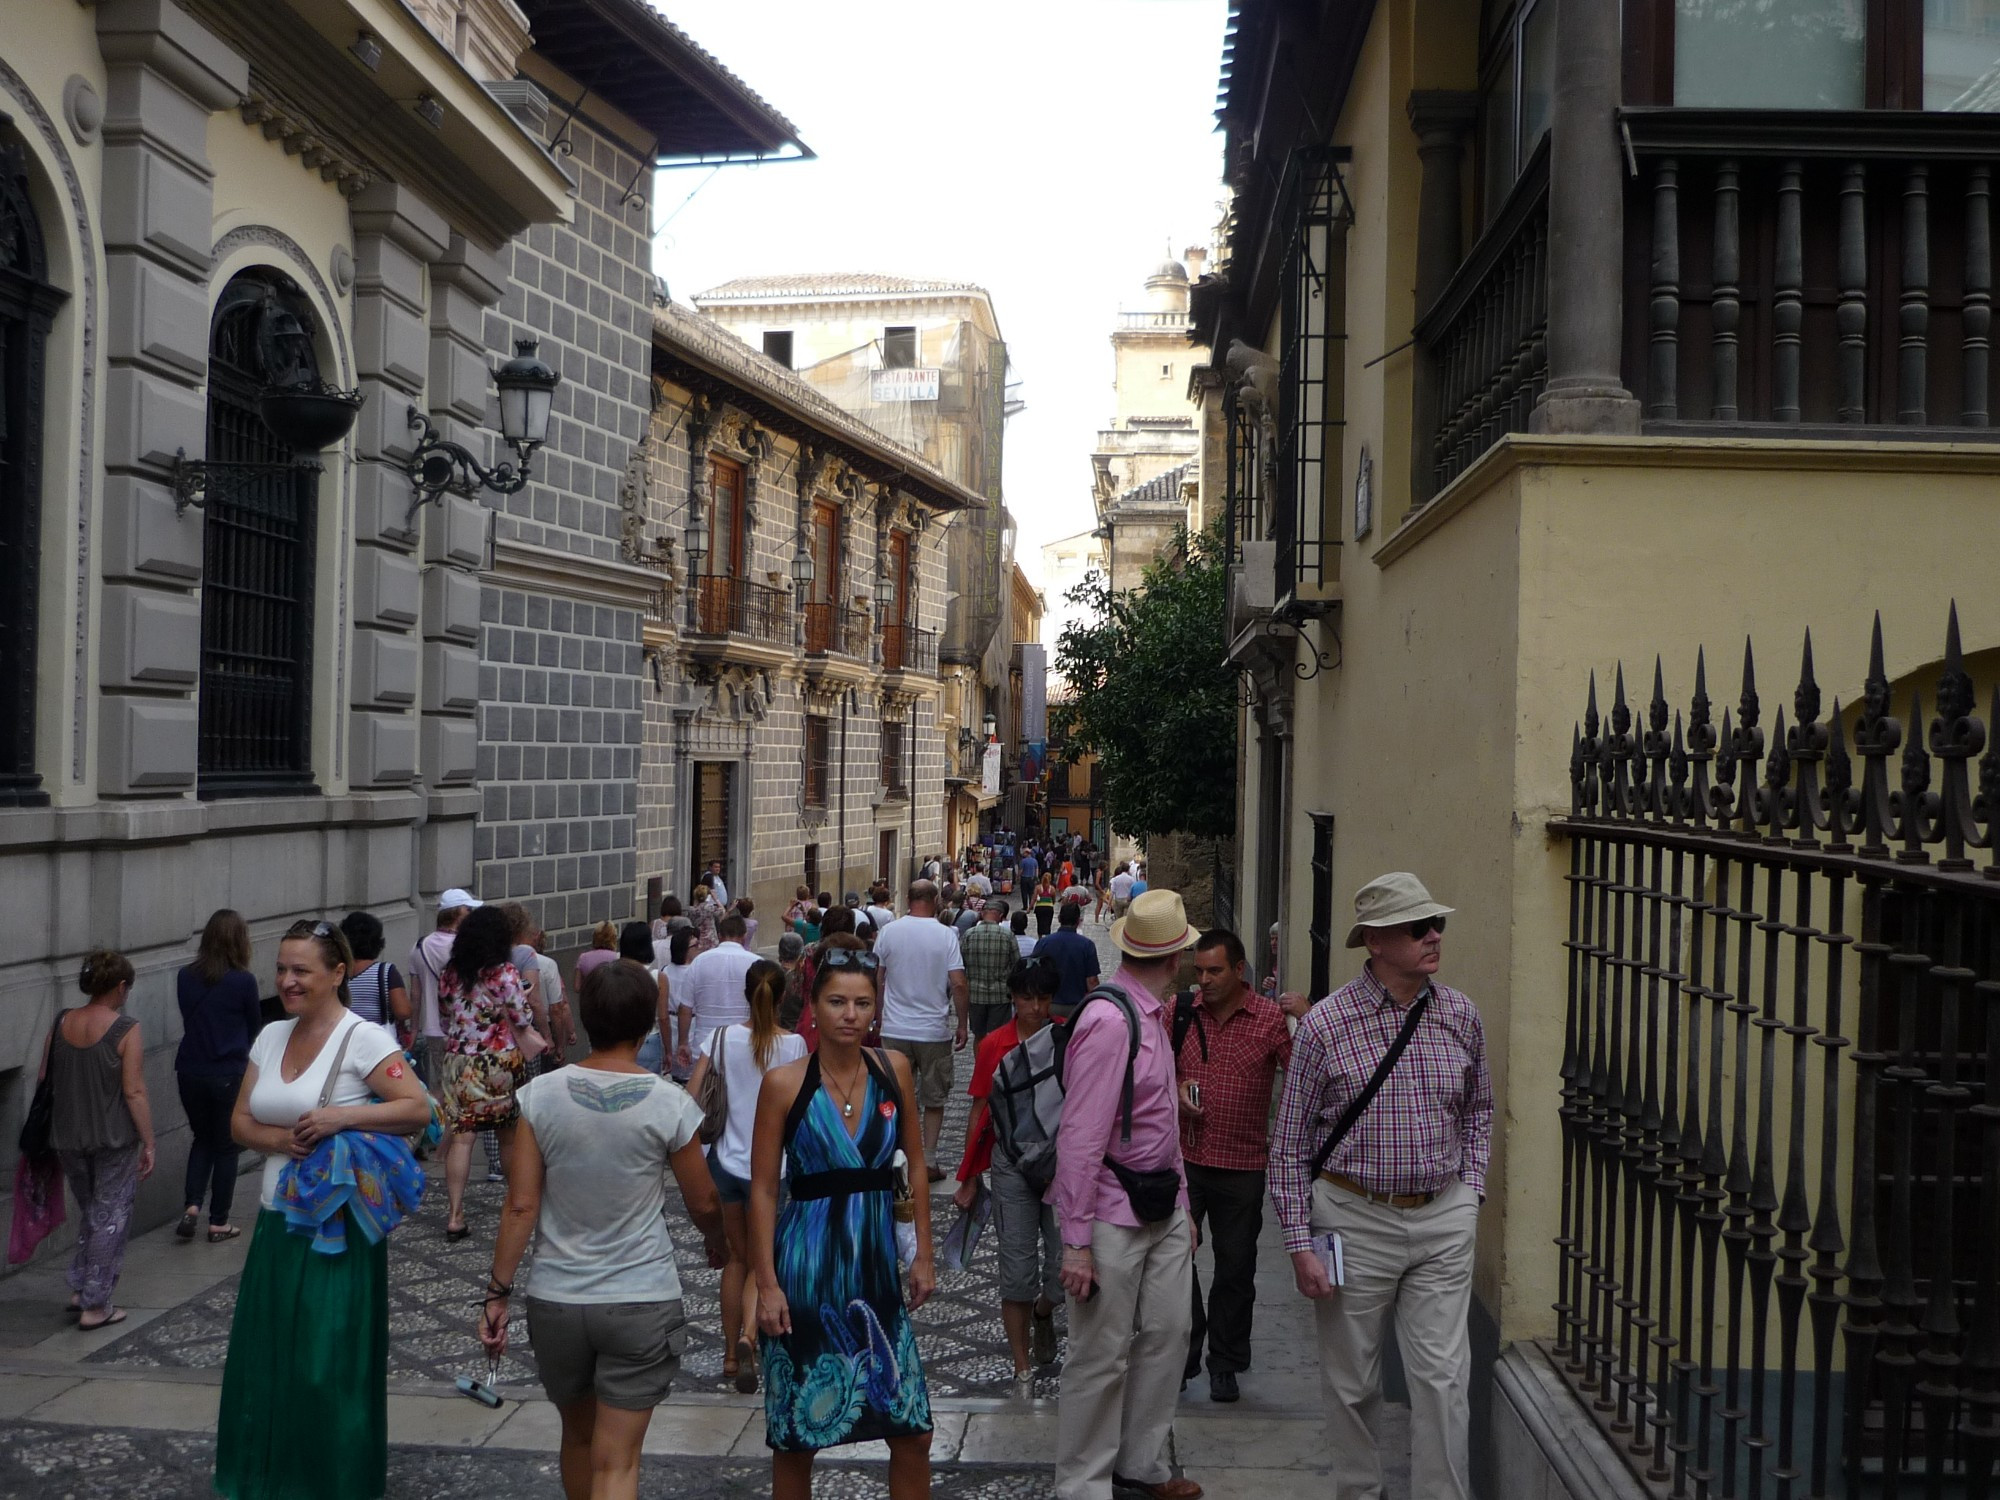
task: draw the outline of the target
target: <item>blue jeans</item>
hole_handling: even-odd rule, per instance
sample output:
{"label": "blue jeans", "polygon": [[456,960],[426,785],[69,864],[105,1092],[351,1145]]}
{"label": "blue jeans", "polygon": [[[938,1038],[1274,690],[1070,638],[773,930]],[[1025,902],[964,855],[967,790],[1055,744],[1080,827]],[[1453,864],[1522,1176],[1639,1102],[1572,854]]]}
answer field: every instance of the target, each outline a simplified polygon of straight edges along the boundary
{"label": "blue jeans", "polygon": [[647,1072],[656,1075],[661,1074],[664,1055],[664,1045],[661,1033],[656,1027],[640,1045],[636,1059],[638,1066]]}
{"label": "blue jeans", "polygon": [[242,1075],[218,1077],[177,1073],[178,1093],[192,1133],[182,1203],[199,1207],[205,1198],[209,1201],[211,1226],[227,1225],[237,1181],[240,1149],[231,1136],[230,1119],[242,1083]]}

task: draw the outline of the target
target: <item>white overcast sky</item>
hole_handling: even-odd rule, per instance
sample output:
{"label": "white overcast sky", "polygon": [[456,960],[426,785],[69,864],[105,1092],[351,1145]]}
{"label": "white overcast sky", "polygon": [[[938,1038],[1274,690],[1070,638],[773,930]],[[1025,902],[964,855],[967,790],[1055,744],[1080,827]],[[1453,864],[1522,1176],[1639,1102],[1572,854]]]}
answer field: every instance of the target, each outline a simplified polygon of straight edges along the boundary
{"label": "white overcast sky", "polygon": [[1109,333],[1121,306],[1139,306],[1145,274],[1169,252],[1208,240],[1219,210],[1220,139],[1212,121],[1226,0],[654,0],[660,9],[796,124],[817,161],[661,173],[655,263],[678,301],[736,276],[814,271],[868,271],[977,282],[990,291],[1027,408],[1007,426],[1004,480],[1023,568],[1039,582],[1040,543],[1089,527],[1089,451],[1112,410]]}

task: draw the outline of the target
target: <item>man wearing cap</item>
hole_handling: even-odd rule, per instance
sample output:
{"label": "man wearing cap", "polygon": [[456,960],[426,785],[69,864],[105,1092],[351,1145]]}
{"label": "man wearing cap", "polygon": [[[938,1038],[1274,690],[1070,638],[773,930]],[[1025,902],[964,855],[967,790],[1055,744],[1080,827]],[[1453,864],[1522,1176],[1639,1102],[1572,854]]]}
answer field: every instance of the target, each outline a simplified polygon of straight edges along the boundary
{"label": "man wearing cap", "polygon": [[1019,947],[1006,923],[1010,906],[1004,898],[990,897],[984,902],[978,923],[960,933],[962,962],[969,993],[971,1031],[975,1042],[1015,1017],[1006,980],[1020,956]]}
{"label": "man wearing cap", "polygon": [[[1061,1279],[1068,1296],[1069,1342],[1058,1421],[1055,1490],[1058,1500],[1110,1500],[1114,1485],[1165,1500],[1197,1500],[1203,1489],[1191,1479],[1173,1476],[1163,1456],[1188,1348],[1193,1233],[1179,1140],[1175,1069],[1163,1002],[1177,978],[1183,952],[1197,941],[1179,894],[1162,888],[1137,898],[1109,934],[1124,958],[1108,982],[1129,997],[1138,1021],[1138,1052],[1131,1060],[1130,1136],[1123,1133],[1125,1081],[1132,1037],[1124,1009],[1108,997],[1087,999],[1073,1018],[1064,1069],[1066,1085],[1054,1180],[1046,1201],[1055,1207],[1063,1245]],[[1162,1204],[1147,1201],[1162,1187],[1177,1188]],[[1146,1203],[1151,1223],[1137,1210]]]}
{"label": "man wearing cap", "polygon": [[[1491,1147],[1492,1097],[1479,1014],[1467,996],[1436,982],[1446,917],[1452,909],[1435,901],[1414,875],[1397,872],[1362,887],[1346,946],[1369,951],[1359,978],[1313,1006],[1296,1032],[1270,1157],[1271,1194],[1301,1294],[1314,1299],[1335,1497],[1379,1496],[1383,1478],[1369,1422],[1378,1406],[1382,1331],[1393,1314],[1411,1396],[1411,1494],[1430,1500],[1470,1500],[1467,1402],[1471,1356],[1467,1322],[1476,1227]],[[1338,1234],[1344,1281],[1333,1286],[1320,1246]],[[1378,1073],[1382,1080],[1364,1109],[1354,1110]]]}
{"label": "man wearing cap", "polygon": [[414,1055],[421,1080],[434,1090],[442,1084],[440,1074],[443,1045],[438,990],[439,975],[448,963],[458,924],[469,911],[483,904],[463,888],[448,888],[439,894],[434,930],[417,941],[410,953],[404,970],[417,988]]}

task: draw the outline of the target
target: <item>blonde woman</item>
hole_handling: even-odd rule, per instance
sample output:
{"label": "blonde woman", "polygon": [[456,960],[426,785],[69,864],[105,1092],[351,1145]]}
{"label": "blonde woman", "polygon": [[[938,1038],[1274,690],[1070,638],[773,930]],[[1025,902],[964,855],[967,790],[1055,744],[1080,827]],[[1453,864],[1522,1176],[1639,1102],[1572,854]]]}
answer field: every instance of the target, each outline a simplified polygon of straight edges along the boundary
{"label": "blonde woman", "polygon": [[725,1346],[724,1375],[744,1394],[756,1391],[756,1286],[748,1282],[751,1149],[758,1100],[765,1072],[806,1056],[805,1040],[782,1027],[778,1014],[788,977],[781,964],[761,959],[746,971],[744,983],[750,1022],[720,1026],[708,1038],[690,1080],[690,1092],[699,1099],[707,1073],[719,1067],[726,1085],[727,1123],[708,1153],[708,1168],[720,1197],[729,1253],[721,1278]]}
{"label": "blonde woman", "polygon": [[717,924],[726,913],[726,908],[716,899],[709,885],[703,884],[693,888],[689,916],[696,933],[694,949],[696,955],[715,947],[718,943]]}

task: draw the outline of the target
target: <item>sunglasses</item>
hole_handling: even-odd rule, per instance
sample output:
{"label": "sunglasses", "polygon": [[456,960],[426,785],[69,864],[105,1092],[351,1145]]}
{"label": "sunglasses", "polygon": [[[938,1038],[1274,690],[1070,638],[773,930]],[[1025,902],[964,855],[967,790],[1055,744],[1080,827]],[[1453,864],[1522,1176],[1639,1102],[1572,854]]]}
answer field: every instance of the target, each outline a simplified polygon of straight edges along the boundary
{"label": "sunglasses", "polygon": [[318,939],[325,939],[333,936],[334,928],[325,921],[315,922],[303,919],[294,923],[285,933],[286,940],[308,937]]}
{"label": "sunglasses", "polygon": [[874,954],[863,951],[844,948],[835,948],[824,951],[819,961],[822,966],[832,969],[855,969],[870,975],[879,969],[879,960]]}
{"label": "sunglasses", "polygon": [[1408,930],[1411,940],[1420,941],[1433,932],[1442,935],[1446,927],[1446,920],[1444,916],[1434,916],[1409,923]]}

